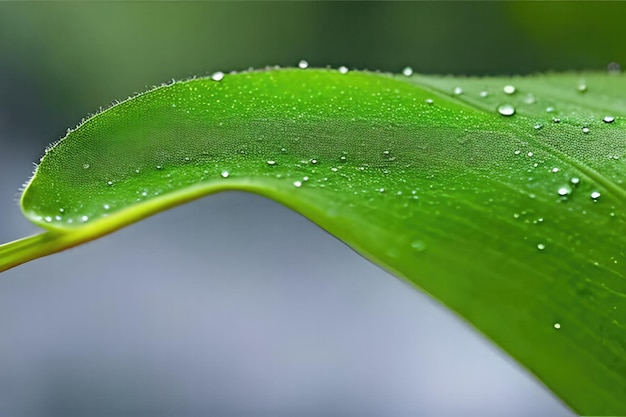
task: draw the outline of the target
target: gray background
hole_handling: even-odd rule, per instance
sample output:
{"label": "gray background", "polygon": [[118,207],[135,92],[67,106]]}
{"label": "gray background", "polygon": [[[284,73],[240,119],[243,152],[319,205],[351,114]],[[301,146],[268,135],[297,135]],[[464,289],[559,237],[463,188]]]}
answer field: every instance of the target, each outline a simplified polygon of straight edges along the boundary
{"label": "gray background", "polygon": [[[448,310],[371,264],[302,217],[266,199],[241,193],[223,193],[165,212],[92,243],[14,269],[0,275],[0,416],[145,415],[389,416],[570,415],[569,411],[532,377]],[[21,215],[14,197],[46,145],[98,107],[169,79],[275,64],[294,65],[304,57],[315,66],[336,65],[397,71],[408,64],[421,72],[468,74],[503,74],[570,69],[602,69],[623,57],[623,24],[610,25],[626,10],[622,5],[486,3],[237,3],[111,3],[1,4],[0,9],[0,241],[4,242],[38,232]]]}

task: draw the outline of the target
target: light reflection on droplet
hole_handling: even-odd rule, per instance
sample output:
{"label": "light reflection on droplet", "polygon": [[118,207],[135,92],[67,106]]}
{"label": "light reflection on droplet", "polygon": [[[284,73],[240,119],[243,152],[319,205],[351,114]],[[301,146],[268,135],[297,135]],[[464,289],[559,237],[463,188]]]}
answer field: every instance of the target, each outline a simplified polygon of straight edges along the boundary
{"label": "light reflection on droplet", "polygon": [[514,113],[515,115],[515,109],[512,105],[506,104],[498,107],[498,113],[504,116],[512,116]]}
{"label": "light reflection on droplet", "polygon": [[225,74],[223,72],[219,71],[217,72],[216,72],[211,75],[211,79],[214,81],[220,81],[224,78]]}
{"label": "light reflection on droplet", "polygon": [[516,92],[516,88],[512,85],[507,85],[503,87],[503,89],[504,93],[510,95],[514,94]]}

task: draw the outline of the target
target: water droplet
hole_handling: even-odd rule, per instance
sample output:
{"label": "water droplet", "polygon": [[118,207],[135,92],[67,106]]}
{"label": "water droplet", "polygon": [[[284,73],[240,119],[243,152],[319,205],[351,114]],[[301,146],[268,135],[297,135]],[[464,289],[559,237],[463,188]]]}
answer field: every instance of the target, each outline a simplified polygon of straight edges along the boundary
{"label": "water droplet", "polygon": [[158,170],[162,169],[162,165],[157,165],[156,168]]}
{"label": "water droplet", "polygon": [[87,222],[89,218],[88,216],[84,215],[81,217],[81,221],[83,222]]}
{"label": "water droplet", "polygon": [[211,75],[211,79],[214,81],[220,81],[224,78],[225,74],[223,72],[219,71],[217,72],[216,72]]}
{"label": "water droplet", "polygon": [[542,251],[546,248],[545,244],[541,243],[537,244],[537,249],[541,251]]}
{"label": "water droplet", "polygon": [[553,327],[558,330],[561,328],[561,324],[557,322],[558,323],[554,323]]}
{"label": "water droplet", "polygon": [[545,109],[547,113],[548,112],[553,112],[555,110],[554,107],[550,106]]}
{"label": "water droplet", "polygon": [[65,211],[65,209],[63,208],[59,208],[59,212],[62,213],[66,212]]}
{"label": "water droplet", "polygon": [[317,164],[318,162],[318,160],[314,159],[312,159],[311,162],[311,164]]}
{"label": "water droplet", "polygon": [[114,185],[113,184],[113,182],[109,180],[108,182],[107,180],[107,185],[110,186]]}
{"label": "water droplet", "polygon": [[521,152],[521,150],[515,150],[514,153],[515,155],[519,155]]}
{"label": "water droplet", "polygon": [[105,210],[109,210],[110,208],[109,204],[104,204],[103,207]]}
{"label": "water droplet", "polygon": [[528,157],[532,157],[534,155],[533,152],[528,152],[527,155]]}
{"label": "water droplet", "polygon": [[596,201],[601,197],[601,193],[597,191],[595,191],[590,194],[591,200],[592,198],[595,202]]}
{"label": "water droplet", "polygon": [[302,182],[298,181],[294,181],[293,184],[295,187],[300,188],[302,186]]}
{"label": "water droplet", "polygon": [[550,171],[553,173],[555,173],[559,172],[559,168],[555,167]]}
{"label": "water droplet", "polygon": [[479,94],[481,98],[484,98],[488,96],[488,91],[484,90],[479,93]]}
{"label": "water droplet", "polygon": [[47,216],[43,219],[47,222],[51,222],[52,221],[52,217],[51,216]]}
{"label": "water droplet", "polygon": [[267,163],[268,165],[272,166],[276,164],[276,161],[272,160],[268,160]]}
{"label": "water droplet", "polygon": [[308,68],[309,64],[306,60],[301,60],[300,62],[299,60],[298,66],[299,68],[304,69]]}
{"label": "water droplet", "polygon": [[535,97],[533,94],[529,93],[523,98],[524,103],[529,104],[534,104],[536,101]]}
{"label": "water droplet", "polygon": [[532,127],[536,130],[540,130],[542,127],[542,125],[540,124],[536,124]]}
{"label": "water droplet", "polygon": [[423,241],[419,240],[418,240],[411,242],[411,247],[415,250],[419,252],[426,250],[426,245]]}
{"label": "water droplet", "polygon": [[571,178],[570,182],[574,185],[578,185],[580,183],[580,179],[578,177],[575,177]]}
{"label": "water droplet", "polygon": [[611,116],[606,116],[603,118],[603,122],[608,123],[613,123],[615,121],[615,117]]}
{"label": "water droplet", "polygon": [[621,67],[619,63],[615,62],[612,62],[608,64],[607,69],[608,73],[614,75],[619,74],[621,71]]}
{"label": "water droplet", "polygon": [[402,70],[402,74],[407,77],[412,75],[413,73],[413,69],[410,67],[406,67]]}
{"label": "water droplet", "polygon": [[552,122],[556,124],[560,123],[561,120],[558,118],[553,118]]}
{"label": "water droplet", "polygon": [[498,113],[504,116],[512,116],[515,112],[515,110],[513,106],[508,104],[506,104],[498,107]]}
{"label": "water droplet", "polygon": [[432,105],[434,102],[434,100],[432,99],[426,99],[425,102],[430,105]]}
{"label": "water droplet", "polygon": [[338,69],[338,70],[341,74],[345,74],[349,72],[349,69],[345,66],[340,66]]}
{"label": "water droplet", "polygon": [[380,188],[378,191],[382,193],[386,192],[385,191],[385,189],[384,188]]}
{"label": "water droplet", "polygon": [[88,169],[90,166],[90,164],[86,163],[84,165],[83,163],[83,168],[86,169]]}
{"label": "water droplet", "polygon": [[221,176],[224,178],[230,177],[228,176],[230,175],[228,171],[223,171],[222,173],[221,171]]}
{"label": "water droplet", "polygon": [[577,87],[577,91],[581,93],[583,93],[587,91],[587,86],[585,82],[581,80],[578,85]]}
{"label": "water droplet", "polygon": [[590,131],[591,130],[587,127],[583,127],[582,130],[582,131],[584,134],[588,134]]}
{"label": "water droplet", "polygon": [[346,161],[347,159],[345,155],[343,156],[341,156],[340,159],[342,161]]}
{"label": "water droplet", "polygon": [[559,196],[563,196],[563,197],[568,195],[571,193],[571,189],[570,189],[567,187],[560,187],[557,192]]}
{"label": "water droplet", "polygon": [[503,89],[504,93],[510,95],[515,93],[516,92],[516,88],[512,85],[507,85],[503,87]]}
{"label": "water droplet", "polygon": [[455,87],[453,90],[453,92],[455,95],[459,95],[463,94],[463,91],[461,87]]}

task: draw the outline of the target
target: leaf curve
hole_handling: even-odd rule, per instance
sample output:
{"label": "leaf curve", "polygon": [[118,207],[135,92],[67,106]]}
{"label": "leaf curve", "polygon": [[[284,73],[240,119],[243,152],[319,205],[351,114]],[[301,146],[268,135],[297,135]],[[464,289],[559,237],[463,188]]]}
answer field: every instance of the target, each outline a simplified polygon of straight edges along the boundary
{"label": "leaf curve", "polygon": [[441,300],[527,367],[575,410],[584,414],[626,414],[626,274],[622,264],[626,261],[624,165],[621,158],[626,157],[626,78],[602,74],[564,74],[503,79],[493,78],[410,77],[349,71],[286,69],[214,76],[165,85],[114,106],[90,118],[47,151],[20,200],[26,216],[50,232],[0,247],[0,266],[7,267],[90,240],[169,207],[218,191],[238,189],[265,195],[305,215],[374,262]]}

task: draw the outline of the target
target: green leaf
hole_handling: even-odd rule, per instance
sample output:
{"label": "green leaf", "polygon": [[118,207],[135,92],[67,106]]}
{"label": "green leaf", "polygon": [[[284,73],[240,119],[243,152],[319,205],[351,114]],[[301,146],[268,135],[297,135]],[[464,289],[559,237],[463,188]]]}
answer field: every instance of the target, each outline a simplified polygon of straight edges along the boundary
{"label": "green leaf", "polygon": [[584,414],[626,414],[626,190],[623,183],[626,171],[626,77],[607,74],[560,74],[522,78],[461,78],[394,75],[346,71],[284,69],[221,75],[165,85],[114,106],[90,118],[47,151],[20,200],[26,217],[50,231],[0,247],[0,270],[91,240],[165,209],[208,194],[226,190],[243,190],[264,195],[300,212],[374,262],[440,300],[523,364],[577,412]]}

